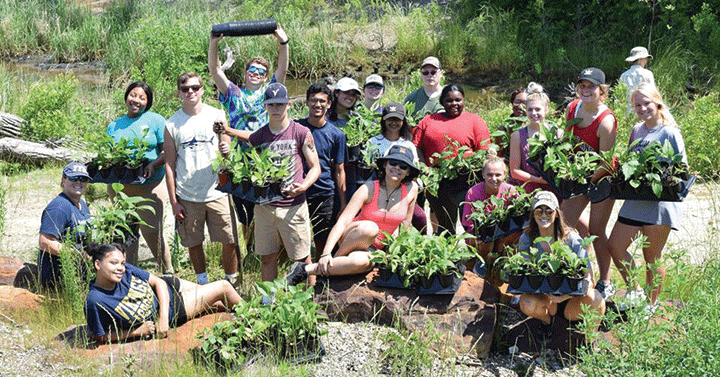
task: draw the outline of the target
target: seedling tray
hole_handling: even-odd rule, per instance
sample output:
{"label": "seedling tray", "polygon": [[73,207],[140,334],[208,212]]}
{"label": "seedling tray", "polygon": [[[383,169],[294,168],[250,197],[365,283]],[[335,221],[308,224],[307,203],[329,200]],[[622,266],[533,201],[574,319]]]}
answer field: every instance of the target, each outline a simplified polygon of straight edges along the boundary
{"label": "seedling tray", "polygon": [[423,284],[418,284],[418,295],[438,295],[455,294],[459,288],[463,278],[458,277],[454,272],[452,275],[452,283],[447,287],[443,287],[440,282],[439,276],[436,274],[431,278],[430,282],[431,282],[430,286],[426,288],[421,285]]}
{"label": "seedling tray", "polygon": [[256,204],[265,204],[274,202],[283,199],[283,195],[275,189],[274,191],[272,185],[269,187],[265,196],[257,196],[256,192],[260,189],[256,186],[251,185],[247,191],[243,191],[243,184],[236,184],[231,181],[223,185],[218,184],[217,189],[219,191],[224,192],[243,199],[254,202]]}
{"label": "seedling tray", "polygon": [[616,199],[634,200],[641,201],[660,201],[681,202],[688,194],[691,187],[695,182],[697,176],[689,175],[687,179],[679,181],[676,186],[664,186],[660,197],[657,197],[650,186],[644,185],[634,189],[627,181],[613,181],[611,184],[611,196]]}
{"label": "seedling tray", "polygon": [[400,277],[396,272],[392,272],[389,279],[384,279],[379,272],[375,281],[375,282],[378,287],[400,289],[414,289],[413,285],[409,286],[404,285],[403,281]]}
{"label": "seedling tray", "polygon": [[142,184],[147,180],[143,175],[145,167],[150,164],[150,160],[145,159],[139,168],[133,169],[129,169],[123,165],[112,166],[106,169],[99,169],[91,163],[86,167],[92,183],[111,183],[134,184]]}
{"label": "seedling tray", "polygon": [[483,279],[486,276],[487,272],[487,266],[485,262],[481,260],[478,260],[475,265],[472,272]]}
{"label": "seedling tray", "polygon": [[535,169],[541,177],[561,195],[563,199],[568,199],[575,196],[586,194],[590,188],[590,184],[581,184],[575,181],[565,180],[561,180],[559,184],[556,184],[555,179],[555,175],[553,172],[542,169],[541,165],[538,161],[528,160],[529,165]]}
{"label": "seedling tray", "polygon": [[588,288],[588,284],[587,280],[582,280],[578,283],[578,287],[576,290],[572,290],[569,285],[567,278],[564,278],[558,289],[554,290],[551,288],[547,278],[543,278],[542,282],[538,289],[533,289],[528,281],[527,276],[524,276],[521,284],[519,288],[513,288],[508,286],[507,292],[514,294],[543,294],[560,295],[583,296],[587,294]]}
{"label": "seedling tray", "polygon": [[507,218],[504,223],[504,227],[508,230],[503,230],[501,226],[495,224],[495,227],[492,236],[484,235],[478,235],[478,239],[482,242],[487,243],[506,237],[517,232],[522,231],[526,222],[525,218],[519,221],[516,221],[511,218]]}

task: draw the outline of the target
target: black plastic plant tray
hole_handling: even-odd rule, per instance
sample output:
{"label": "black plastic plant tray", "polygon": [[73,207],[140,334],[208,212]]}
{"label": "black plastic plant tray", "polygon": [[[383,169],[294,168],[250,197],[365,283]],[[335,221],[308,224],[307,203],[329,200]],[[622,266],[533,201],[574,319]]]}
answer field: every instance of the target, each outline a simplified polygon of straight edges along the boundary
{"label": "black plastic plant tray", "polygon": [[296,354],[289,356],[287,356],[285,360],[290,364],[303,364],[316,363],[321,361],[322,357],[326,355],[326,350],[321,340],[319,338],[314,349],[307,349],[303,351],[300,355]]}
{"label": "black plastic plant tray", "polygon": [[502,230],[500,226],[496,225],[494,232],[492,236],[485,236],[478,239],[482,242],[488,243],[505,237],[512,234],[523,230],[524,225],[526,221],[525,219],[520,223],[513,221],[510,217],[505,222],[509,222],[509,226],[507,230]]}
{"label": "black plastic plant tray", "polygon": [[587,294],[588,288],[588,281],[583,279],[579,282],[577,290],[571,290],[568,283],[567,279],[564,279],[558,290],[552,290],[546,278],[543,279],[542,283],[538,289],[532,289],[526,277],[524,277],[522,283],[519,288],[516,289],[508,286],[507,292],[513,294],[538,294],[545,293],[543,294],[562,295],[583,296]]}
{"label": "black plastic plant tray", "polygon": [[482,278],[486,277],[487,271],[487,266],[485,262],[480,260],[478,260],[475,264],[475,265],[472,271],[473,273]]}
{"label": "black plastic plant tray", "polygon": [[544,170],[534,161],[528,160],[529,165],[534,168],[543,179],[565,199],[568,199],[575,196],[586,194],[590,188],[590,184],[580,184],[574,181],[562,180],[563,183],[559,185],[555,183],[555,175],[550,172]]}
{"label": "black plastic plant tray", "polygon": [[636,189],[631,186],[625,181],[615,181],[611,183],[611,196],[615,199],[646,201],[660,201],[681,202],[688,194],[691,187],[695,182],[697,176],[691,175],[687,179],[681,181],[674,187],[664,187],[660,197],[657,197],[650,186],[641,186]]}
{"label": "black plastic plant tray", "polygon": [[[261,197],[256,197],[255,193],[256,187],[251,185],[249,191],[243,191],[241,184],[234,184],[230,181],[226,185],[222,186],[223,185],[218,184],[217,189],[219,191],[224,192],[243,199],[254,202],[256,204],[265,204],[277,201],[283,199],[283,195],[268,188],[267,196]],[[233,189],[233,185],[235,186]]]}
{"label": "black plastic plant tray", "polygon": [[411,286],[405,286],[402,279],[400,277],[396,272],[393,272],[390,278],[386,280],[381,277],[379,273],[376,278],[375,283],[378,287],[388,288],[401,289],[415,289]]}
{"label": "black plastic plant tray", "polygon": [[418,295],[438,295],[455,294],[459,288],[462,282],[462,278],[453,273],[452,275],[453,277],[452,283],[447,287],[443,287],[440,283],[439,279],[437,275],[433,275],[430,286],[427,288],[423,287],[422,284],[418,284]]}
{"label": "black plastic plant tray", "polygon": [[150,163],[150,160],[144,160],[139,170],[131,170],[124,166],[115,166],[105,169],[98,169],[90,163],[88,166],[88,173],[90,176],[92,183],[105,183],[109,184],[113,183],[132,184],[143,184],[147,179],[142,175],[146,166]]}

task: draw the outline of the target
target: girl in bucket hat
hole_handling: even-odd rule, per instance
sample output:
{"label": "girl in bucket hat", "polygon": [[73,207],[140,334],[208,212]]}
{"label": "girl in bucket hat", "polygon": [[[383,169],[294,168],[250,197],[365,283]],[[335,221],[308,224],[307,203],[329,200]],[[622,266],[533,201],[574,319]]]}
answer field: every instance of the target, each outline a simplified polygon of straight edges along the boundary
{"label": "girl in bucket hat", "polygon": [[[327,242],[318,262],[310,264],[295,263],[286,278],[290,284],[295,285],[307,279],[308,275],[348,275],[369,271],[373,266],[370,260],[370,251],[384,247],[381,242],[385,237],[385,232],[392,234],[402,225],[407,229],[410,225],[419,187],[411,181],[419,174],[419,169],[415,166],[412,153],[406,146],[394,145],[389,149],[387,154],[376,161],[380,171],[378,179],[366,182],[355,193],[339,217],[328,237]],[[332,251],[338,243],[340,245],[337,251],[333,256]]]}

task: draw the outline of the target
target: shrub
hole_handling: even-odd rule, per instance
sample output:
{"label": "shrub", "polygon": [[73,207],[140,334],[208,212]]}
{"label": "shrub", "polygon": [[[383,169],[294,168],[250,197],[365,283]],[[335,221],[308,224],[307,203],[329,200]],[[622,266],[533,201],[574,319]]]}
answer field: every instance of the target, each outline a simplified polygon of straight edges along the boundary
{"label": "shrub", "polygon": [[57,140],[71,133],[72,119],[69,105],[77,86],[77,79],[71,75],[60,75],[55,80],[48,83],[37,83],[30,92],[28,102],[20,109],[20,116],[26,120],[22,127],[23,133],[32,140]]}
{"label": "shrub", "polygon": [[718,103],[718,93],[714,92],[712,94],[699,98],[693,102],[692,107],[685,112],[677,112],[675,116],[684,139],[688,161],[691,170],[696,171],[701,175],[708,178],[716,178],[720,170],[718,163],[720,159],[720,136],[712,129],[720,123],[720,103]]}

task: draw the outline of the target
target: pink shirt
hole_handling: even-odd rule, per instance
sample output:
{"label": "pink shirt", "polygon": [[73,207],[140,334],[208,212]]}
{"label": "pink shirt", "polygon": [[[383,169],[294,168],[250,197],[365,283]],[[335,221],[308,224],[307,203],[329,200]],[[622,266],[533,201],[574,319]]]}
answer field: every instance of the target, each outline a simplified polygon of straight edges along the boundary
{"label": "pink shirt", "polygon": [[[461,223],[468,233],[472,233],[474,226],[473,221],[468,219],[468,216],[473,212],[473,208],[470,202],[483,201],[489,198],[491,196],[485,191],[485,182],[480,182],[469,189],[465,198],[465,204],[463,204],[463,211]],[[514,191],[515,189],[513,185],[504,182],[500,185],[498,193],[494,196],[499,197],[503,193],[509,191]]]}

